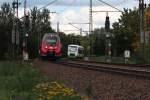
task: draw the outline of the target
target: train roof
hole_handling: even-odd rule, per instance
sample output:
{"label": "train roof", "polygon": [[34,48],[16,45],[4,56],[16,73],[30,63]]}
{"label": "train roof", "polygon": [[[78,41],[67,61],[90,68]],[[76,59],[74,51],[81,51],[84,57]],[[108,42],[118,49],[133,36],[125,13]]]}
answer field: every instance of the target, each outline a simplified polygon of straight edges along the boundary
{"label": "train roof", "polygon": [[55,37],[59,39],[60,39],[59,35],[56,33],[45,33],[42,39],[43,40],[44,40],[48,37],[50,36],[51,37]]}
{"label": "train roof", "polygon": [[60,36],[56,33],[45,33],[44,36],[55,36],[59,37]]}
{"label": "train roof", "polygon": [[72,44],[67,46],[74,46],[82,48],[83,48],[85,47],[78,45]]}
{"label": "train roof", "polygon": [[51,35],[59,35],[56,33],[46,33],[44,34]]}

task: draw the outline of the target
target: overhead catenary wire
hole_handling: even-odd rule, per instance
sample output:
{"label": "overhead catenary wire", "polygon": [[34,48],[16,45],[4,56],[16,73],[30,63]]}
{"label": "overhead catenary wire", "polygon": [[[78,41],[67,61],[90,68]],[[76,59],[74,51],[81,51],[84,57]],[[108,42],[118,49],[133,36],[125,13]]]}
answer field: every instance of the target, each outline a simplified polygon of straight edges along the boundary
{"label": "overhead catenary wire", "polygon": [[44,6],[38,9],[39,10],[40,10],[47,7],[48,6],[49,6],[58,1],[59,0],[54,0]]}
{"label": "overhead catenary wire", "polygon": [[73,0],[71,4],[69,5],[73,5],[76,1],[77,0]]}
{"label": "overhead catenary wire", "polygon": [[[40,10],[47,7],[48,6],[53,4],[59,0],[54,0],[44,6],[38,9],[39,10]],[[115,7],[114,7],[111,5],[101,0],[97,0],[108,5],[114,8],[115,9],[116,9],[122,12],[122,11]],[[77,0],[75,0],[73,0],[72,6],[76,1]],[[66,19],[69,21],[69,22],[71,21],[67,19],[69,18],[66,18],[66,15],[65,18]]]}
{"label": "overhead catenary wire", "polygon": [[77,27],[71,23],[69,23],[69,24],[79,30],[81,29]]}
{"label": "overhead catenary wire", "polygon": [[[39,10],[40,10],[47,7],[48,6],[53,4],[59,0],[54,0],[44,6],[38,9]],[[73,5],[76,1],[77,0],[72,0],[74,1],[70,4]],[[70,20],[65,16],[63,17],[69,21],[70,24]]]}
{"label": "overhead catenary wire", "polygon": [[112,5],[102,0],[98,0],[98,1],[107,5],[110,6],[110,7],[115,9],[121,12],[123,12],[123,11],[119,9],[116,7],[115,7]]}
{"label": "overhead catenary wire", "polygon": [[116,4],[114,5],[116,6],[121,5],[129,0],[123,0],[123,1]]}

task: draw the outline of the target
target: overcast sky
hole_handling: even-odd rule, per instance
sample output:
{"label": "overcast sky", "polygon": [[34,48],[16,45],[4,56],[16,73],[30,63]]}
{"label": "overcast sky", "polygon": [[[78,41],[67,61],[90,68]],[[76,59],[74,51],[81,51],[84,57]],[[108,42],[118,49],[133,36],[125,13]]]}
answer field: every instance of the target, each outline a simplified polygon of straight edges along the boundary
{"label": "overcast sky", "polygon": [[[88,23],[89,21],[89,0],[56,0],[56,2],[49,6],[47,8],[58,13],[59,14],[51,14],[52,27],[55,29],[56,29],[56,23],[59,22],[60,24],[60,30],[67,33],[67,34],[70,33],[76,32],[74,33],[79,34],[79,31],[65,31],[68,30],[78,30],[67,23],[71,23],[69,22],[78,23]],[[102,0],[104,1],[118,8],[118,9],[123,10],[123,8],[129,8],[133,9],[134,7],[138,7],[138,0]],[[93,24],[94,28],[97,28],[104,27],[105,21],[106,13],[93,13]],[[35,6],[39,7],[38,8],[42,7],[47,4],[55,0],[27,0],[27,7],[29,12],[30,10],[28,9],[32,9]],[[98,10],[102,11],[103,10],[116,10],[100,2],[98,1],[100,0],[93,0],[93,10]],[[122,13],[117,12],[115,13],[109,13],[110,19],[111,24],[116,21],[117,21],[121,14]],[[23,4],[24,0],[19,0],[21,3],[19,10],[19,17],[23,16]],[[78,28],[82,28],[84,31],[88,31],[88,25],[76,25]],[[0,4],[7,2],[11,3],[14,1],[12,0],[0,0]],[[146,3],[150,2],[149,0],[145,0]]]}

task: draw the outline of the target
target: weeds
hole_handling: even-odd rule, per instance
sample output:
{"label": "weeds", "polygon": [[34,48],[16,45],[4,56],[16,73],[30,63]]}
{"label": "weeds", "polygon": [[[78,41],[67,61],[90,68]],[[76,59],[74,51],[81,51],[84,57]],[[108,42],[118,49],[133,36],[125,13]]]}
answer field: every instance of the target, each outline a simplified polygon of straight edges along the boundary
{"label": "weeds", "polygon": [[[0,100],[2,100],[4,98],[9,98],[18,96],[27,97],[33,97],[32,89],[35,85],[44,81],[48,81],[49,79],[46,77],[45,77],[39,73],[39,72],[32,68],[32,66],[27,63],[21,62],[12,62],[6,61],[8,62],[0,62],[0,90],[1,88],[0,95]],[[8,100],[10,99],[5,99]]]}

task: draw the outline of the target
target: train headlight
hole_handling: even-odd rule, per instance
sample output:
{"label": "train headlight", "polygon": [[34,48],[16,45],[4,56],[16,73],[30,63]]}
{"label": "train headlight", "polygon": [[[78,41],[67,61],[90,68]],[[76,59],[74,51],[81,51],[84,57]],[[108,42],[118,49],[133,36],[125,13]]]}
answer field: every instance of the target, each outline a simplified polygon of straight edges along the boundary
{"label": "train headlight", "polygon": [[50,47],[50,49],[53,49],[53,47]]}
{"label": "train headlight", "polygon": [[54,49],[57,49],[57,47],[54,47]]}
{"label": "train headlight", "polygon": [[49,47],[45,46],[46,49]]}

